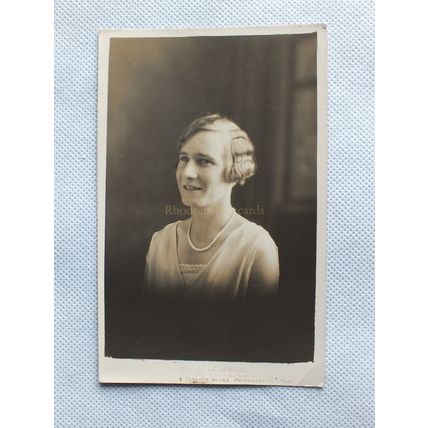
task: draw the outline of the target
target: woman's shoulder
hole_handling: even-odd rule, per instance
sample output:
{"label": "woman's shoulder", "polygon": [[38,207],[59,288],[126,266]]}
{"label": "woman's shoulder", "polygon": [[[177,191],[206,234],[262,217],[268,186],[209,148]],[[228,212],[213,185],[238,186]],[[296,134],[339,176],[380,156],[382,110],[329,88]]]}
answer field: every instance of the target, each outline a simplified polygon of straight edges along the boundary
{"label": "woman's shoulder", "polygon": [[260,225],[245,218],[241,216],[239,216],[240,225],[245,233],[262,236],[270,236],[268,231]]}
{"label": "woman's shoulder", "polygon": [[177,221],[177,222],[170,223],[165,226],[161,229],[153,233],[152,237],[152,241],[163,239],[167,237],[174,236],[177,226],[180,222],[181,221]]}
{"label": "woman's shoulder", "polygon": [[261,226],[245,218],[240,216],[241,217],[240,222],[241,222],[240,227],[242,235],[247,241],[251,242],[254,246],[263,248],[272,246],[277,247],[274,241],[268,231]]}

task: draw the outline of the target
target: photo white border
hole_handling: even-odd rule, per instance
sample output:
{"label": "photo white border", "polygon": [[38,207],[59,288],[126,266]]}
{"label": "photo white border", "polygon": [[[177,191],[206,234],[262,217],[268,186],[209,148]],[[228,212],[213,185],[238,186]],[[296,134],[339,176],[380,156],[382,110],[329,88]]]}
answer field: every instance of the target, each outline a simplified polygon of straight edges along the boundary
{"label": "photo white border", "polygon": [[[324,382],[325,332],[326,257],[327,175],[327,30],[324,24],[279,27],[225,28],[142,30],[109,30],[99,32],[98,118],[97,186],[98,194],[98,317],[99,365],[98,370],[100,383],[145,383],[168,384],[258,385],[297,386],[323,387]],[[136,359],[111,358],[105,356],[105,324],[104,291],[106,164],[109,48],[111,38],[166,37],[219,36],[294,34],[306,34],[317,33],[317,238],[314,361],[301,363],[264,363]]]}

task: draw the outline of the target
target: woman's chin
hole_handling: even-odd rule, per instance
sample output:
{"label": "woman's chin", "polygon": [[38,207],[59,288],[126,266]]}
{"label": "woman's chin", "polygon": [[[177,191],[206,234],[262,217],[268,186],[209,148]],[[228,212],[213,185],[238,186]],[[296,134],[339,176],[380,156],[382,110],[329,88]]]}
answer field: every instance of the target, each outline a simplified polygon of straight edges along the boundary
{"label": "woman's chin", "polygon": [[206,206],[202,204],[198,203],[196,203],[193,201],[191,202],[187,200],[182,200],[183,205],[191,209],[189,210],[195,214],[205,212],[206,208]]}
{"label": "woman's chin", "polygon": [[187,198],[189,197],[183,198],[182,196],[182,202],[186,207],[193,208],[203,208],[203,204],[202,204],[196,200],[195,200],[192,198]]}
{"label": "woman's chin", "polygon": [[193,210],[199,210],[204,208],[204,206],[199,204],[192,203],[188,203],[187,201],[187,203],[183,202],[183,206],[184,205],[189,208]]}

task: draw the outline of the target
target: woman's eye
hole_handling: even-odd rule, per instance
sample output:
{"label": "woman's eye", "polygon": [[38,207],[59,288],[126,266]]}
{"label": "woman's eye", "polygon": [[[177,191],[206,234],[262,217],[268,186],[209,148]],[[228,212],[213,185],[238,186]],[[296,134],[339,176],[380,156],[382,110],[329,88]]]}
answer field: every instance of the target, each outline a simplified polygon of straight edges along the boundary
{"label": "woman's eye", "polygon": [[182,162],[187,162],[188,158],[187,156],[179,156],[179,161]]}
{"label": "woman's eye", "polygon": [[204,166],[205,165],[211,164],[212,162],[206,159],[199,159],[198,162],[199,164]]}

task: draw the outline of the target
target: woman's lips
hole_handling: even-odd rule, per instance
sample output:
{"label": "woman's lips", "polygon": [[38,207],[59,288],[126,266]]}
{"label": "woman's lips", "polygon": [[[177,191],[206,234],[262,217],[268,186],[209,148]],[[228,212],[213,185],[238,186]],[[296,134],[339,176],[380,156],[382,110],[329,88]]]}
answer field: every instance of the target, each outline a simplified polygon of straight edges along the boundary
{"label": "woman's lips", "polygon": [[202,190],[202,188],[200,187],[189,185],[183,185],[184,189],[186,190],[193,191]]}

